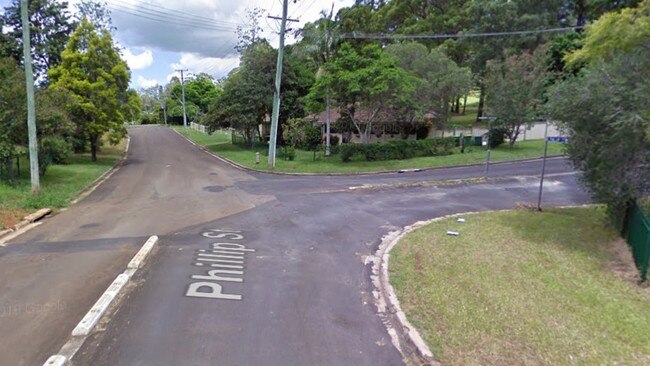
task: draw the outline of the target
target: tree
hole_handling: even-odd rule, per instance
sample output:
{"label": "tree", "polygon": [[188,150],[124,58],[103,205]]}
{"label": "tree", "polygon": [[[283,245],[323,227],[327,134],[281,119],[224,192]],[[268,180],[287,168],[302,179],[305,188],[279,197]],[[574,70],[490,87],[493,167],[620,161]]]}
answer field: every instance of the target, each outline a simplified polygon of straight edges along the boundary
{"label": "tree", "polygon": [[[47,78],[47,70],[61,63],[61,54],[75,25],[71,20],[71,17],[67,10],[68,3],[51,0],[30,0],[28,7],[30,26],[30,37],[32,49],[32,57],[36,81],[45,82]],[[11,28],[7,35],[13,39],[11,50],[12,57],[21,63],[23,58],[22,43],[22,25],[20,13],[20,0],[13,0],[10,6],[5,8],[4,21],[6,27]]]}
{"label": "tree", "polygon": [[413,127],[416,120],[422,121],[427,114],[432,115],[438,128],[446,128],[449,118],[450,110],[455,96],[463,95],[469,92],[473,83],[471,72],[468,68],[461,68],[442,52],[436,49],[429,50],[422,44],[413,42],[389,45],[385,51],[398,60],[398,65],[412,74],[417,80],[417,85],[412,99],[408,100],[406,105],[396,110],[396,116],[405,128]]}
{"label": "tree", "polygon": [[[24,73],[12,58],[2,58],[0,62],[0,78],[4,81],[0,86],[0,161],[4,166],[10,180],[14,178],[13,169],[13,159],[18,156],[21,150],[25,151],[28,140],[27,136],[26,115],[26,94]],[[74,131],[74,126],[71,121],[66,107],[74,105],[75,101],[67,91],[57,88],[49,87],[38,91],[36,95],[38,150],[40,174],[44,174],[50,163],[64,163],[71,151],[70,137]]]}
{"label": "tree", "polygon": [[212,127],[228,127],[233,128],[241,132],[247,144],[252,144],[258,132],[258,126],[264,123],[265,116],[270,113],[272,106],[274,62],[273,61],[275,53],[271,46],[265,41],[261,41],[243,50],[240,67],[232,72],[223,83],[223,91],[213,102],[210,106],[207,114],[203,119],[204,123]]}
{"label": "tree", "polygon": [[72,34],[66,48],[63,52],[61,64],[49,72],[53,86],[69,90],[78,99],[78,104],[70,111],[77,128],[77,138],[90,142],[92,160],[96,161],[100,138],[107,132],[110,143],[116,144],[125,136],[126,130],[123,124],[128,114],[129,102],[128,86],[130,78],[130,72],[125,61],[120,58],[120,54],[115,47],[111,36],[107,30],[98,31],[88,20],[84,19]]}
{"label": "tree", "polygon": [[262,36],[263,30],[260,25],[260,20],[264,15],[264,9],[255,7],[257,8],[247,9],[246,13],[246,25],[241,25],[237,26],[236,31],[238,41],[234,49],[241,54],[245,50],[252,45],[253,45],[265,39]]}
{"label": "tree", "polygon": [[[318,69],[316,77],[323,76],[325,72],[324,65],[330,61],[335,52],[335,48],[340,41],[340,29],[337,22],[333,20],[333,7],[333,3],[329,14],[322,12],[319,20],[313,23],[306,24],[303,29],[297,33],[303,37],[300,43],[300,47],[311,57]],[[326,92],[326,111],[328,116],[326,122],[326,148],[325,155],[330,156],[331,132],[330,107],[330,100],[329,89]]]}
{"label": "tree", "polygon": [[650,83],[650,36],[647,32],[647,9],[650,2],[646,0],[639,5],[640,14],[631,22],[630,14],[635,10],[625,10],[619,13],[606,14],[588,29],[585,36],[586,51],[576,51],[580,54],[571,58],[585,57],[586,66],[578,75],[570,77],[551,88],[547,108],[550,115],[559,121],[570,138],[567,150],[572,162],[582,173],[582,178],[591,191],[595,200],[607,204],[609,215],[614,225],[620,228],[627,206],[631,201],[650,194]]}
{"label": "tree", "polygon": [[26,137],[27,133],[26,128],[26,96],[24,75],[12,58],[0,58],[0,80],[4,80],[0,85],[0,163],[4,164],[9,179],[13,179],[13,159],[18,152],[18,145],[22,143]]}
{"label": "tree", "polygon": [[487,102],[490,113],[497,117],[496,127],[502,127],[509,140],[510,147],[513,146],[519,135],[522,126],[533,122],[539,115],[543,100],[544,85],[546,81],[547,71],[544,62],[544,51],[541,47],[533,54],[525,52],[520,55],[514,55],[507,58],[503,61],[492,61],[488,63],[488,67],[486,83],[487,87]]}
{"label": "tree", "polygon": [[[650,0],[645,0],[639,4],[637,8],[626,8],[619,12],[614,12],[606,13],[594,23],[588,26],[585,32],[585,41],[583,47],[568,55],[566,59],[570,66],[582,63],[588,63],[592,61],[615,56],[616,54],[628,52],[639,46],[647,46],[646,40],[650,37]],[[612,31],[617,32],[612,35]]]}
{"label": "tree", "polygon": [[359,52],[349,43],[344,43],[339,50],[336,57],[325,66],[326,74],[315,83],[307,98],[311,111],[322,111],[324,107],[324,98],[329,90],[343,116],[353,124],[363,143],[369,143],[373,124],[381,115],[397,105],[405,103],[410,99],[414,89],[414,78],[404,70],[398,67],[394,58],[388,56],[377,44],[366,45]]}
{"label": "tree", "polygon": [[112,34],[116,29],[112,23],[112,19],[111,12],[106,1],[85,0],[81,0],[75,5],[78,11],[77,18],[79,22],[85,18],[94,25],[97,30],[105,30]]}

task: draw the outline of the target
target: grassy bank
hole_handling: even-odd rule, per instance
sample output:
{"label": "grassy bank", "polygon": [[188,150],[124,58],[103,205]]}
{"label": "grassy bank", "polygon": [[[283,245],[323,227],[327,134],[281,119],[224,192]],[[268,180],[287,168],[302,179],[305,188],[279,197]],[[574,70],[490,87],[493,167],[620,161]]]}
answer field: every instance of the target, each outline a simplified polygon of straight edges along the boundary
{"label": "grassy bank", "polygon": [[[615,272],[614,268],[626,268],[628,275],[636,271],[628,260],[621,259],[621,253],[629,256],[625,244],[616,240],[616,234],[603,226],[605,218],[602,208],[572,208],[568,209],[550,209],[542,213],[520,210],[466,216],[467,222],[462,224],[450,219],[434,223],[409,234],[393,250],[390,263],[391,282],[409,319],[420,331],[439,361],[445,364],[488,364],[492,365],[515,364],[650,364],[650,293]],[[460,237],[449,237],[444,234],[451,229],[460,231]]]}
{"label": "grassy bank", "polygon": [[41,178],[41,193],[37,196],[32,196],[29,175],[29,161],[23,161],[20,179],[14,184],[9,184],[5,182],[0,182],[0,228],[11,226],[22,219],[25,215],[39,208],[48,207],[55,209],[66,207],[73,198],[82,190],[87,187],[102,174],[113,167],[117,160],[121,158],[126,145],[126,138],[118,146],[104,145],[98,155],[96,163],[90,160],[90,154],[74,154],[69,160],[69,164],[63,165],[51,165],[47,170],[45,176]]}
{"label": "grassy bank", "polygon": [[[312,151],[296,150],[296,158],[292,161],[284,160],[278,155],[275,171],[298,173],[349,173],[383,171],[406,169],[440,167],[480,163],[484,163],[486,152],[481,146],[468,147],[463,155],[457,147],[452,155],[435,157],[421,157],[403,160],[374,161],[370,162],[359,160],[343,163],[339,155],[324,157],[321,151],[316,153],[316,161]],[[193,130],[189,130],[189,138],[213,152],[247,167],[265,170],[270,170],[265,163],[268,146],[264,144],[260,144],[253,149],[231,144],[229,134],[222,134],[216,133],[210,136]],[[494,162],[539,157],[543,156],[543,140],[530,140],[517,142],[512,149],[506,144],[492,150],[490,159]],[[559,155],[563,153],[563,146],[559,144],[549,144],[549,155]],[[261,164],[255,164],[255,152],[260,152],[261,158]],[[181,127],[178,131],[185,134]]]}

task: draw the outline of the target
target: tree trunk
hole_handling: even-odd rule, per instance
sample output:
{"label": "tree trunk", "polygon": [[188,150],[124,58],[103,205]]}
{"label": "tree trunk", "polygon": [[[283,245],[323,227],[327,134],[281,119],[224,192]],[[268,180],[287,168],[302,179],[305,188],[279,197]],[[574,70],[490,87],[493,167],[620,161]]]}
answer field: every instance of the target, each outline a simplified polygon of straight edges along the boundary
{"label": "tree trunk", "polygon": [[91,161],[95,162],[97,159],[98,142],[99,138],[96,136],[92,136],[90,137],[91,151]]}
{"label": "tree trunk", "polygon": [[460,97],[457,97],[455,101],[455,108],[454,112],[457,114],[461,113],[460,112]]}
{"label": "tree trunk", "polygon": [[10,156],[10,157],[5,158],[5,165],[7,173],[8,180],[10,181],[14,179],[13,161],[13,157]]}
{"label": "tree trunk", "polygon": [[330,145],[331,140],[330,127],[331,123],[330,114],[330,102],[329,91],[328,91],[326,99],[326,111],[327,115],[326,120],[326,145],[325,156],[330,156],[331,152]]}
{"label": "tree trunk", "polygon": [[478,106],[477,118],[477,122],[480,121],[480,117],[483,117],[483,113],[485,101],[485,89],[484,85],[481,85],[480,90],[480,94]]}
{"label": "tree trunk", "polygon": [[468,95],[465,95],[464,98],[463,105],[463,109],[462,114],[465,115],[466,111],[466,107],[467,103]]}

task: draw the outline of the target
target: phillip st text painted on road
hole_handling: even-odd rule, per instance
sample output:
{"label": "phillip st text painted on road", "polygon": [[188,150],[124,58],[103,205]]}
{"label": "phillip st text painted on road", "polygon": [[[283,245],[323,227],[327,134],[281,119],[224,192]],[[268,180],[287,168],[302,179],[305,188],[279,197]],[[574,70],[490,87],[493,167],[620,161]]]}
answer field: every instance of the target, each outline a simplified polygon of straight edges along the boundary
{"label": "phillip st text painted on road", "polygon": [[247,247],[240,242],[245,238],[240,231],[214,229],[201,234],[204,237],[218,240],[210,244],[209,249],[199,249],[194,257],[195,266],[205,270],[200,274],[190,276],[194,281],[190,283],[185,295],[189,297],[230,300],[241,300],[243,295],[233,293],[231,288],[228,292],[223,288],[231,286],[235,283],[243,283],[245,255],[256,250]]}

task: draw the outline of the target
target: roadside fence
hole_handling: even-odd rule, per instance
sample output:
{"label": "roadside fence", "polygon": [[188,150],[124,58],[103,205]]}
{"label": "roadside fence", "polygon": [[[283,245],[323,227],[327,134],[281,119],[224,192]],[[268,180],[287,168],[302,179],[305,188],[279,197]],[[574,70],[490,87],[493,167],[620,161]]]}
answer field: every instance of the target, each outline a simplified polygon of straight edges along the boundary
{"label": "roadside fence", "polygon": [[636,202],[627,209],[625,224],[623,233],[625,238],[631,247],[633,256],[641,277],[641,281],[646,281],[650,262],[650,219],[640,206]]}

